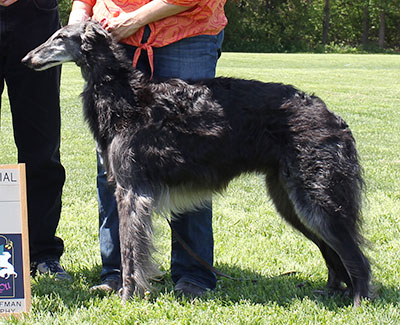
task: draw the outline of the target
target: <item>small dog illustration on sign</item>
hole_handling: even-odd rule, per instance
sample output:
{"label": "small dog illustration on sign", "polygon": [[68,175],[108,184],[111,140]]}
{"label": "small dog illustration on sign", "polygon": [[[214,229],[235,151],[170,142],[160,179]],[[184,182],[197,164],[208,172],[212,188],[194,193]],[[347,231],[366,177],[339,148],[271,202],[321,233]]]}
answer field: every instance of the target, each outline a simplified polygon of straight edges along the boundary
{"label": "small dog illustration on sign", "polygon": [[7,279],[11,276],[15,276],[15,278],[17,277],[17,273],[15,272],[14,267],[8,260],[11,258],[11,254],[8,252],[2,252],[4,253],[0,254],[0,277]]}

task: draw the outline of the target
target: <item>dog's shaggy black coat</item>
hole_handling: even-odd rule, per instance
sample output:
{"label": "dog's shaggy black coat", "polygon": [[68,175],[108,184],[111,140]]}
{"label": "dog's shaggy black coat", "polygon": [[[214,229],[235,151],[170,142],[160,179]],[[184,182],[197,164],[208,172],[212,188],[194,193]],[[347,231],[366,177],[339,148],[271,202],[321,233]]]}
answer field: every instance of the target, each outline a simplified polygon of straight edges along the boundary
{"label": "dog's shaggy black coat", "polygon": [[329,111],[321,99],[308,95],[289,85],[228,78],[216,78],[194,83],[178,80],[152,81],[140,72],[132,68],[119,47],[97,23],[89,21],[81,24],[64,27],[46,43],[30,53],[24,61],[35,68],[45,68],[49,61],[53,66],[56,59],[47,57],[52,50],[64,47],[63,51],[81,67],[86,84],[82,97],[85,117],[102,152],[110,180],[115,184],[119,215],[123,278],[123,300],[127,299],[136,291],[141,293],[148,288],[148,279],[154,271],[151,255],[152,247],[152,212],[156,210],[163,212],[179,212],[193,208],[209,198],[213,192],[222,191],[235,176],[249,172],[264,174],[268,191],[280,215],[319,247],[329,269],[328,288],[334,290],[343,290],[343,282],[353,295],[355,305],[360,304],[360,298],[369,296],[370,265],[360,248],[362,241],[359,229],[361,201],[363,182],[354,139],[348,126],[341,118]]}

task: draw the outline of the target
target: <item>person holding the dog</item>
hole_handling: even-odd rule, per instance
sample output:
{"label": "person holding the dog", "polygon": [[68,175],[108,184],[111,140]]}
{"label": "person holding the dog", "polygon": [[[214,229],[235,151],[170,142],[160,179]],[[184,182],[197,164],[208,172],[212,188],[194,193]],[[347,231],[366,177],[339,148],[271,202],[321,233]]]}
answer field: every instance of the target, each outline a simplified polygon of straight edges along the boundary
{"label": "person holding the dog", "polygon": [[[69,19],[69,24],[77,23],[90,17],[102,23],[103,27],[112,34],[114,38],[122,44],[135,67],[155,78],[178,78],[186,80],[195,80],[214,77],[223,39],[223,30],[227,23],[224,11],[225,0],[96,0],[74,0]],[[98,155],[98,172],[97,181],[99,204],[99,217],[100,227],[99,231],[100,249],[102,260],[101,284],[93,287],[92,290],[116,291],[120,288],[120,253],[118,227],[118,216],[112,188],[108,186],[100,155]],[[171,275],[175,285],[175,291],[179,294],[195,297],[203,295],[206,291],[214,289],[216,285],[216,277],[214,273],[202,267],[182,246],[172,233]],[[195,211],[185,213],[172,219],[172,228],[178,233],[197,255],[212,265],[213,256],[212,207],[208,206]]]}
{"label": "person holding the dog", "polygon": [[37,72],[22,64],[21,60],[28,52],[42,43],[60,27],[57,0],[0,0],[0,98],[6,81],[11,109],[14,137],[18,153],[18,162],[26,164],[29,235],[31,274],[42,273],[49,273],[54,274],[56,279],[71,279],[70,275],[61,267],[59,260],[64,250],[63,240],[55,235],[60,218],[62,189],[65,179],[65,172],[60,160],[60,103],[59,99],[60,83],[60,67],[55,67],[46,71]]}

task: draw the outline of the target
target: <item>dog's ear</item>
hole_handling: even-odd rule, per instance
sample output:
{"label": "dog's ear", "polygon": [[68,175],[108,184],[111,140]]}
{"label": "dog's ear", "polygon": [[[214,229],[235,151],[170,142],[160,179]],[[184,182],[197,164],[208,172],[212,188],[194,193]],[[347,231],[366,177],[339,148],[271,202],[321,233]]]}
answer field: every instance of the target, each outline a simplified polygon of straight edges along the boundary
{"label": "dog's ear", "polygon": [[93,20],[89,19],[85,23],[83,32],[81,36],[82,40],[82,51],[88,51],[92,50],[95,44],[103,44],[108,46],[111,42],[111,37],[109,33],[97,22]]}

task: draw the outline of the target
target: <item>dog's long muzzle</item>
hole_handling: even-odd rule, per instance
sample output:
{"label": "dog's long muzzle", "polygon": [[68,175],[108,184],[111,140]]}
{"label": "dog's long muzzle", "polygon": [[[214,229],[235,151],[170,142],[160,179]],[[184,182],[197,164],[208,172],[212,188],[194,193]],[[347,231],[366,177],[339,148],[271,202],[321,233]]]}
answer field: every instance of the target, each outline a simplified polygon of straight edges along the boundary
{"label": "dog's long muzzle", "polygon": [[29,52],[21,61],[25,65],[32,69],[39,71],[47,69],[61,64],[72,60],[72,56],[67,49],[65,41],[58,37],[55,33],[54,35],[47,40],[47,41]]}
{"label": "dog's long muzzle", "polygon": [[56,62],[51,62],[50,60],[43,58],[43,57],[39,52],[41,48],[42,47],[39,47],[29,52],[21,61],[21,63],[32,69],[39,71],[41,70],[45,70],[49,68],[58,64],[60,63]]}

